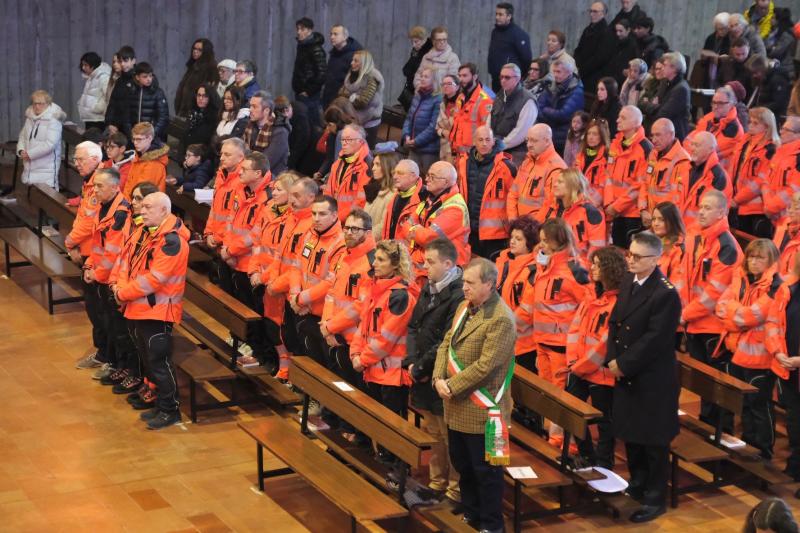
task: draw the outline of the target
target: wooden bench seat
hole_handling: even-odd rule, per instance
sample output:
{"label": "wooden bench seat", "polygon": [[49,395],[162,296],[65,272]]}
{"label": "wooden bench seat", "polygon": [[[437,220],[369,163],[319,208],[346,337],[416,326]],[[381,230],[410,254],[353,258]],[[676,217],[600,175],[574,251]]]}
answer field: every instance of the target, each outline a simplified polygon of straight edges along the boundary
{"label": "wooden bench seat", "polygon": [[475,530],[464,522],[459,515],[453,514],[451,505],[440,504],[422,508],[418,509],[422,516],[440,531],[451,533],[474,533]]}
{"label": "wooden bench seat", "polygon": [[166,191],[172,202],[173,209],[181,211],[184,217],[190,218],[191,227],[202,229],[207,221],[210,211],[210,206],[204,203],[200,203],[195,200],[193,192],[183,193],[178,193],[176,186],[168,185]]}
{"label": "wooden bench seat", "polygon": [[[57,299],[53,298],[53,280],[61,281],[78,280],[82,277],[82,270],[73,263],[49,240],[39,238],[32,230],[22,227],[15,228],[0,228],[0,239],[4,241],[6,274],[10,279],[12,267],[32,265],[41,271],[47,277],[47,306],[49,314],[53,314],[55,305],[83,301],[83,296],[76,293],[67,285],[62,283],[69,296]],[[26,261],[16,262],[11,261],[11,247],[26,259]]]}
{"label": "wooden bench seat", "polygon": [[[344,392],[335,384],[342,382],[342,379],[307,356],[294,356],[290,369],[290,381],[303,392],[303,408],[301,418],[301,430],[308,435],[308,410],[310,398],[316,399],[324,406],[393,454],[403,463],[412,469],[418,469],[421,463],[421,453],[438,442],[432,436],[382,405],[365,393],[355,388],[351,391]],[[324,441],[344,458],[351,461],[366,475],[379,482],[385,481],[384,472],[380,467],[374,465],[377,461],[362,460],[354,456],[348,447],[341,447],[333,438]],[[407,468],[401,466],[398,470],[399,499],[404,496]],[[325,434],[317,434],[322,440],[327,438]]]}
{"label": "wooden bench seat", "polygon": [[40,233],[47,217],[54,219],[58,224],[58,230],[61,235],[66,237],[71,230],[77,214],[77,207],[72,207],[67,205],[67,198],[62,194],[51,187],[44,185],[38,184],[31,187],[29,195],[29,202],[38,212],[38,229]]}
{"label": "wooden bench seat", "polygon": [[[237,378],[236,374],[207,351],[198,349],[175,365],[189,377],[190,413],[192,423],[196,423],[198,411],[225,408],[238,405],[237,396]],[[231,384],[231,392],[230,399],[217,399],[211,402],[201,404],[197,402],[196,394],[198,385],[213,384],[218,382],[227,382]]]}
{"label": "wooden bench seat", "polygon": [[[264,491],[264,479],[294,473],[300,475],[313,487],[351,517],[351,531],[355,532],[359,522],[366,527],[372,527],[372,522],[408,516],[408,511],[394,500],[377,489],[359,475],[327,453],[313,442],[298,432],[287,422],[278,416],[274,415],[251,422],[239,422],[239,426],[257,442],[257,471],[259,490]],[[265,471],[263,460],[263,451],[264,447],[288,467]]]}

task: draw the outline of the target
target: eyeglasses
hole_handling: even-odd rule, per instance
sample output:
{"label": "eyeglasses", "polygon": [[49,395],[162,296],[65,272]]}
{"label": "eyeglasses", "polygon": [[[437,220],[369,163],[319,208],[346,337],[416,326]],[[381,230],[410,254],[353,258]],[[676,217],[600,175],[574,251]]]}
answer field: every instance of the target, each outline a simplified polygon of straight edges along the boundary
{"label": "eyeglasses", "polygon": [[437,43],[447,42],[448,39],[446,38],[436,38],[438,39],[433,39],[433,42],[439,42]]}
{"label": "eyeglasses", "polygon": [[343,144],[356,143],[354,142],[362,141],[362,139],[358,138],[346,138],[342,137],[341,139],[341,143]]}
{"label": "eyeglasses", "polygon": [[647,258],[660,257],[657,255],[641,255],[633,253],[632,253],[628,251],[626,253],[626,258],[634,262],[637,262],[643,259]]}
{"label": "eyeglasses", "polygon": [[75,156],[71,159],[76,163],[80,163],[89,159],[88,157],[79,157]]}
{"label": "eyeglasses", "polygon": [[588,13],[593,14],[603,13],[605,11],[601,10],[595,9],[590,9],[589,8]]}
{"label": "eyeglasses", "polygon": [[713,101],[712,99],[711,105],[714,106],[721,106],[726,105],[730,103],[729,101]]}
{"label": "eyeglasses", "polygon": [[241,74],[249,72],[243,69],[240,69],[236,68],[234,72],[238,74]]}
{"label": "eyeglasses", "polygon": [[511,80],[516,78],[516,76],[514,75],[500,75],[500,79],[503,80]]}
{"label": "eyeglasses", "polygon": [[426,175],[426,179],[433,180],[447,180],[447,177],[443,176],[437,176],[433,174],[429,173],[427,174]]}
{"label": "eyeglasses", "polygon": [[344,226],[342,231],[349,233],[353,233],[366,231],[366,228],[357,227],[351,226]]}
{"label": "eyeglasses", "polygon": [[445,87],[450,86],[455,86],[457,85],[453,82],[443,82],[442,81],[441,86]]}

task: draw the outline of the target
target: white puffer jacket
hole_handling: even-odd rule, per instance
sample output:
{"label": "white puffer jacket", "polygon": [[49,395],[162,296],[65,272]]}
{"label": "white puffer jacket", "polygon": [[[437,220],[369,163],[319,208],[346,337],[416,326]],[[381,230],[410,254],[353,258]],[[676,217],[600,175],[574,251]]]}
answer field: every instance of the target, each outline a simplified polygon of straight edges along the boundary
{"label": "white puffer jacket", "polygon": [[101,122],[105,120],[105,114],[108,98],[106,93],[111,72],[111,68],[107,63],[103,62],[88,76],[84,76],[86,80],[83,92],[77,103],[80,119],[84,122]]}
{"label": "white puffer jacket", "polygon": [[18,138],[17,153],[26,151],[31,160],[24,162],[21,181],[26,184],[42,183],[58,189],[58,173],[60,166],[60,161],[62,134],[62,122],[66,119],[66,115],[59,105],[52,103],[38,116],[34,114],[33,108],[29,106],[25,113],[26,119]]}

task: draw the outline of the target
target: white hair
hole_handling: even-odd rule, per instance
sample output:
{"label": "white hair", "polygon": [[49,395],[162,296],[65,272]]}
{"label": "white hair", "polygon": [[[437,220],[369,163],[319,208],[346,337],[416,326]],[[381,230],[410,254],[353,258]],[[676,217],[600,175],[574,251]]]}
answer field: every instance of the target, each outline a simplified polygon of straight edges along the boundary
{"label": "white hair", "polygon": [[564,53],[557,59],[552,62],[550,67],[551,71],[555,66],[559,65],[567,69],[571,73],[573,74],[577,72],[577,66],[575,61],[573,57],[568,54]]}
{"label": "white hair", "polygon": [[740,27],[744,27],[747,25],[747,21],[741,13],[734,13],[729,15],[729,25],[733,23]]}
{"label": "white hair", "polygon": [[101,146],[91,141],[84,141],[76,146],[75,150],[84,150],[89,158],[95,158],[99,161],[101,161],[103,157],[103,152]]}
{"label": "white hair", "polygon": [[665,61],[669,62],[676,69],[678,76],[683,76],[686,72],[686,62],[684,57],[682,53],[678,52],[668,52],[663,54],[661,58],[662,62]]}
{"label": "white hair", "polygon": [[728,12],[720,12],[714,16],[713,21],[713,25],[715,26],[718,24],[722,25],[727,26],[729,25],[729,21],[730,15]]}
{"label": "white hair", "polygon": [[403,159],[398,162],[396,166],[404,165],[408,171],[417,176],[419,176],[420,172],[418,164],[414,160],[408,159]]}

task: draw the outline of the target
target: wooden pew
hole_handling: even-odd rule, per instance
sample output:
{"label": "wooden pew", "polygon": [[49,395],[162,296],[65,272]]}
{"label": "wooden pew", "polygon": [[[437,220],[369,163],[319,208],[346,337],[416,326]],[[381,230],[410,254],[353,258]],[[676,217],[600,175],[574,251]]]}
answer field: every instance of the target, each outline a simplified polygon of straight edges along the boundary
{"label": "wooden pew", "polygon": [[[239,426],[256,441],[257,447],[258,488],[263,492],[265,479],[296,473],[343,511],[351,517],[350,531],[356,532],[359,524],[371,531],[376,529],[374,522],[405,517],[409,514],[406,509],[326,452],[312,441],[296,431],[290,424],[278,416],[274,415],[252,422],[238,422]],[[265,471],[263,454],[264,447],[286,465],[286,467]]]}
{"label": "wooden pew", "polygon": [[[31,206],[38,210],[38,219],[37,232],[53,241],[60,249],[65,250],[64,240],[71,230],[77,213],[77,208],[68,206],[66,197],[47,185],[38,184],[30,188],[29,199]],[[45,235],[42,230],[48,217],[56,220],[58,227],[58,235]]]}
{"label": "wooden pew", "polygon": [[182,164],[183,162],[183,155],[181,151],[181,144],[188,129],[188,121],[181,117],[174,116],[170,118],[167,129],[167,143],[170,147],[169,158],[177,163]]}
{"label": "wooden pew", "polygon": [[[680,366],[680,378],[682,387],[698,395],[703,399],[731,412],[735,416],[741,416],[744,395],[757,393],[757,388],[692,358],[689,354],[679,352],[677,356]],[[761,460],[758,450],[748,445],[731,449],[722,445],[722,420],[714,427],[686,414],[680,417],[682,425],[705,438],[709,438],[713,444],[729,453],[727,461],[760,480],[762,486],[792,483],[792,479],[772,464]]]}
{"label": "wooden pew", "polygon": [[[55,305],[82,301],[83,297],[66,285],[64,287],[70,295],[66,297],[57,299],[53,298],[53,280],[62,281],[79,280],[82,275],[82,270],[69,260],[53,243],[46,239],[42,239],[31,230],[23,227],[14,228],[0,228],[0,237],[4,242],[6,274],[10,279],[12,267],[33,265],[47,276],[47,307],[49,314],[53,314]],[[11,260],[11,247],[27,260],[15,262]]]}
{"label": "wooden pew", "polygon": [[[308,411],[310,398],[314,398],[330,410],[389,451],[410,468],[418,469],[421,463],[421,453],[438,442],[431,435],[415,426],[407,420],[388,409],[362,391],[355,389],[344,393],[335,383],[343,383],[342,379],[307,356],[294,356],[289,370],[291,383],[303,391],[303,407],[301,419],[301,432],[308,434]],[[386,483],[388,472],[378,464],[370,454],[348,442],[335,431],[319,430],[314,433],[332,450],[378,484]],[[399,498],[402,502],[408,468],[401,467],[399,471]]]}
{"label": "wooden pew", "polygon": [[194,198],[194,192],[179,194],[177,191],[177,187],[172,185],[167,185],[166,191],[172,202],[173,210],[178,210],[183,213],[182,218],[190,217],[191,223],[191,227],[196,228],[201,231],[207,221],[210,211],[210,207],[208,204],[198,203]]}

